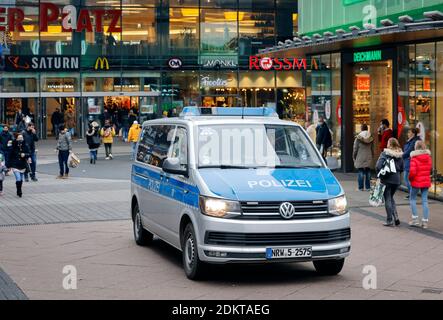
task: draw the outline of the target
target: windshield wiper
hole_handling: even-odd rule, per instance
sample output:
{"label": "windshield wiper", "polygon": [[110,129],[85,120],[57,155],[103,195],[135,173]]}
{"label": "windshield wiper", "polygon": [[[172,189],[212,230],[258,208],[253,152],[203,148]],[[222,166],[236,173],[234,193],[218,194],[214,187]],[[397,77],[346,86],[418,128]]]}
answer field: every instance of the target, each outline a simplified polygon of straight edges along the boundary
{"label": "windshield wiper", "polygon": [[199,169],[204,168],[212,168],[229,169],[255,169],[258,167],[251,166],[247,166],[229,165],[203,165],[205,166],[200,166],[198,167]]}

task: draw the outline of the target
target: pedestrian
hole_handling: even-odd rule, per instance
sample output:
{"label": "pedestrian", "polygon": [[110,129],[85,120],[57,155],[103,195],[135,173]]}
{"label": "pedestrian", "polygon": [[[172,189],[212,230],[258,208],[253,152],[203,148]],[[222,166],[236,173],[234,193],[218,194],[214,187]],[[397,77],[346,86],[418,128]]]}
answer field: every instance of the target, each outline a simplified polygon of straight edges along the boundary
{"label": "pedestrian", "polygon": [[[395,222],[396,227],[400,224],[400,222],[394,198],[394,194],[400,185],[400,180],[401,174],[404,170],[403,152],[399,144],[398,140],[394,138],[390,138],[387,143],[387,148],[381,153],[376,165],[376,170],[382,184],[386,186],[384,193],[385,207],[387,215],[387,220],[384,226],[393,227]],[[383,175],[382,168],[384,170],[388,163],[391,171]]]}
{"label": "pedestrian", "polygon": [[75,131],[75,115],[74,111],[72,107],[68,107],[68,108],[64,115],[64,123],[68,130],[71,136],[71,138],[74,137]]}
{"label": "pedestrian", "polygon": [[24,140],[23,134],[17,133],[15,139],[12,144],[12,147],[10,157],[10,165],[16,179],[16,184],[17,196],[22,197],[22,188],[24,176],[27,168],[27,162],[30,155],[28,147]]}
{"label": "pedestrian", "polygon": [[9,157],[12,145],[12,142],[14,138],[12,134],[9,130],[9,125],[8,127],[7,125],[3,127],[3,131],[0,134],[0,151],[4,156],[5,165],[8,169],[9,167]]}
{"label": "pedestrian", "polygon": [[379,151],[382,152],[387,148],[387,144],[389,139],[393,137],[393,132],[391,128],[390,130],[390,124],[388,120],[389,119],[382,119],[380,123],[380,126],[378,130],[379,146]]}
{"label": "pedestrian", "polygon": [[57,141],[57,145],[56,150],[58,151],[58,155],[59,169],[60,169],[59,174],[57,177],[59,179],[67,179],[69,174],[69,170],[68,161],[69,155],[72,151],[72,138],[65,125],[59,125],[59,138]]}
{"label": "pedestrian", "polygon": [[358,187],[359,191],[364,191],[364,186],[368,190],[370,190],[371,169],[373,160],[373,143],[374,139],[369,130],[367,125],[363,124],[361,127],[362,131],[357,135],[354,141],[353,152],[354,165],[358,172]]}
{"label": "pedestrian", "polygon": [[129,115],[128,110],[125,109],[121,111],[121,115],[122,133],[122,141],[127,142],[128,140],[129,127],[130,123],[129,120]]}
{"label": "pedestrian", "polygon": [[136,154],[136,145],[138,141],[141,131],[141,127],[138,123],[138,121],[134,121],[129,131],[128,138],[129,143],[130,141],[131,147],[131,161],[134,160],[135,160]]}
{"label": "pedestrian", "polygon": [[3,154],[1,152],[0,154],[0,196],[4,195],[3,194],[3,182],[5,178],[6,173],[8,170],[5,164],[5,158]]}
{"label": "pedestrian", "polygon": [[98,149],[99,148],[101,143],[100,139],[99,130],[99,125],[97,122],[93,121],[93,122],[89,124],[89,127],[86,133],[86,138],[90,153],[90,164],[96,164]]}
{"label": "pedestrian", "polygon": [[51,117],[51,121],[53,134],[56,138],[58,141],[59,132],[59,128],[60,126],[63,122],[63,116],[59,108],[56,108],[54,112],[52,113]]}
{"label": "pedestrian", "polygon": [[25,114],[23,113],[21,108],[19,108],[15,114],[15,118],[14,122],[16,126],[17,128],[18,126],[25,116]]}
{"label": "pedestrian", "polygon": [[113,126],[111,125],[109,120],[105,120],[105,126],[100,130],[100,134],[103,138],[103,142],[105,146],[106,160],[113,159],[112,151],[113,139],[114,135],[115,137],[115,130]]}
{"label": "pedestrian", "polygon": [[419,226],[416,200],[419,192],[421,193],[423,211],[422,226],[426,230],[428,227],[429,218],[428,195],[428,191],[431,186],[432,159],[430,150],[426,146],[424,142],[419,140],[415,142],[415,151],[411,152],[409,179],[411,187],[410,199],[410,203],[412,214],[412,219],[408,224],[412,226]]}
{"label": "pedestrian", "polygon": [[26,172],[25,175],[25,181],[29,183],[29,174],[30,176],[32,181],[37,182],[38,180],[36,176],[37,153],[35,142],[39,141],[38,140],[38,137],[36,133],[35,127],[33,123],[29,123],[27,127],[27,130],[23,131],[22,134],[24,138],[25,143],[27,144],[30,154],[30,159],[29,157],[31,173]]}
{"label": "pedestrian", "polygon": [[316,129],[316,143],[317,147],[321,154],[324,159],[326,159],[327,154],[327,150],[332,146],[332,136],[330,130],[323,117],[320,117]]}
{"label": "pedestrian", "polygon": [[23,116],[21,121],[19,122],[17,126],[17,131],[15,131],[19,133],[21,132],[25,130],[26,130],[27,126],[26,120],[26,116]]}
{"label": "pedestrian", "polygon": [[413,150],[414,152],[415,144],[421,138],[417,135],[419,134],[419,129],[415,128],[410,128],[407,133],[408,140],[407,141],[404,146],[403,151],[404,151],[403,156],[404,163],[405,167],[404,176],[404,182],[408,190],[408,193],[405,199],[410,199],[411,187],[409,180],[410,162],[411,158],[410,155]]}
{"label": "pedestrian", "polygon": [[310,122],[311,121],[306,121],[305,125],[306,131],[311,139],[315,144],[316,141],[316,128],[315,124]]}

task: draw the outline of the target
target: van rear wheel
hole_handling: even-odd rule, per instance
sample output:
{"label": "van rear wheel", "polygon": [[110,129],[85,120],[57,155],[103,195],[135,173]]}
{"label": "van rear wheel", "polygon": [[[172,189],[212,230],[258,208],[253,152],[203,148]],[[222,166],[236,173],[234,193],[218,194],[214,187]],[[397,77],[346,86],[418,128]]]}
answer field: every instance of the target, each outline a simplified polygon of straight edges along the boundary
{"label": "van rear wheel", "polygon": [[339,274],[341,271],[343,267],[345,259],[341,259],[329,260],[324,260],[314,261],[313,263],[316,270],[320,275],[330,276]]}
{"label": "van rear wheel", "polygon": [[144,229],[142,223],[141,216],[138,204],[136,203],[133,208],[133,227],[134,237],[136,244],[141,246],[145,246],[149,244],[153,241],[153,234]]}
{"label": "van rear wheel", "polygon": [[196,237],[194,228],[192,223],[188,223],[185,228],[183,233],[182,240],[182,255],[183,267],[186,275],[189,279],[193,280],[197,280],[202,278],[205,274],[206,268],[206,264],[199,259],[198,254],[198,249]]}

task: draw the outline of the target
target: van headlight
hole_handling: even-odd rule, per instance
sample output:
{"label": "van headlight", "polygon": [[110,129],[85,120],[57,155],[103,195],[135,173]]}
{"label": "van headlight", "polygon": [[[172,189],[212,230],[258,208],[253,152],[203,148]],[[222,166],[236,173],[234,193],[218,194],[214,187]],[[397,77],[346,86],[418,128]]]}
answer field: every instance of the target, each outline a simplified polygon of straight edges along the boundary
{"label": "van headlight", "polygon": [[200,196],[199,199],[199,205],[202,213],[209,216],[222,218],[227,216],[231,214],[239,215],[241,212],[240,203],[236,201],[232,201],[215,198]]}
{"label": "van headlight", "polygon": [[334,215],[342,215],[348,212],[347,204],[347,200],[345,196],[344,195],[339,197],[331,199],[328,201],[329,213],[333,214]]}

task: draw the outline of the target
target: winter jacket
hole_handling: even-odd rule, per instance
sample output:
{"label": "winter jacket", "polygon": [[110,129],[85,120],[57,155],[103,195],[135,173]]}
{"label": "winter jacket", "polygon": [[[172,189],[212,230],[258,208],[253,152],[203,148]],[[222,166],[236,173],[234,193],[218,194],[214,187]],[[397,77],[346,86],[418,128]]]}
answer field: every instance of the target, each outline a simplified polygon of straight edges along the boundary
{"label": "winter jacket", "polygon": [[38,136],[31,131],[27,130],[26,130],[22,132],[23,137],[25,142],[28,146],[29,150],[31,154],[35,153],[35,142],[39,141],[38,140]]}
{"label": "winter jacket", "polygon": [[0,152],[2,152],[4,153],[9,150],[8,143],[9,141],[13,141],[13,135],[8,131],[2,131],[0,134]]}
{"label": "winter jacket", "polygon": [[410,165],[410,155],[413,150],[414,152],[415,147],[415,143],[420,140],[420,137],[416,136],[414,137],[405,143],[404,148],[404,152],[403,157],[405,165],[405,171],[409,171]]}
{"label": "winter jacket", "polygon": [[369,131],[363,131],[359,134],[358,134],[354,142],[353,153],[354,165],[356,169],[365,168],[371,168],[373,164],[373,143],[374,139]]}
{"label": "winter jacket", "polygon": [[392,129],[388,128],[380,135],[379,134],[379,139],[380,143],[379,148],[380,152],[383,152],[387,147],[388,140],[393,137],[393,133]]}
{"label": "winter jacket", "polygon": [[324,124],[317,126],[316,131],[317,136],[316,139],[316,144],[319,145],[324,145],[324,148],[327,149],[332,146],[332,138],[331,133],[326,123],[322,123]]}
{"label": "winter jacket", "polygon": [[66,112],[64,116],[64,122],[67,127],[68,128],[70,129],[75,127],[75,116],[74,112]]}
{"label": "winter jacket", "polygon": [[409,175],[409,179],[412,187],[417,188],[429,188],[431,185],[431,181],[432,161],[431,152],[428,150],[416,150],[411,152],[410,168]]}
{"label": "winter jacket", "polygon": [[100,141],[99,128],[97,127],[91,127],[86,133],[86,141],[90,150],[95,150],[99,148],[100,146]]}
{"label": "winter jacket", "polygon": [[128,141],[131,142],[137,142],[141,132],[141,126],[138,124],[133,124],[130,129],[128,135]]}
{"label": "winter jacket", "polygon": [[115,131],[114,127],[110,126],[105,126],[100,130],[100,134],[103,138],[103,143],[113,143],[113,138],[115,135]]}
{"label": "winter jacket", "polygon": [[64,132],[66,133],[61,133],[59,134],[59,138],[57,142],[57,150],[62,151],[68,151],[72,150],[72,143],[71,136],[69,132]]}
{"label": "winter jacket", "polygon": [[[9,167],[14,168],[12,169],[25,170],[26,168],[26,162],[30,155],[29,149],[27,145],[24,141],[20,142],[16,140],[13,142],[9,163]],[[23,154],[24,156],[21,155]]]}
{"label": "winter jacket", "polygon": [[380,155],[376,165],[376,169],[377,175],[384,166],[386,160],[394,159],[395,163],[396,171],[395,173],[389,173],[385,175],[380,177],[382,183],[385,184],[401,185],[401,174],[404,170],[404,162],[402,157],[403,153],[401,149],[397,150],[394,150],[386,148]]}

